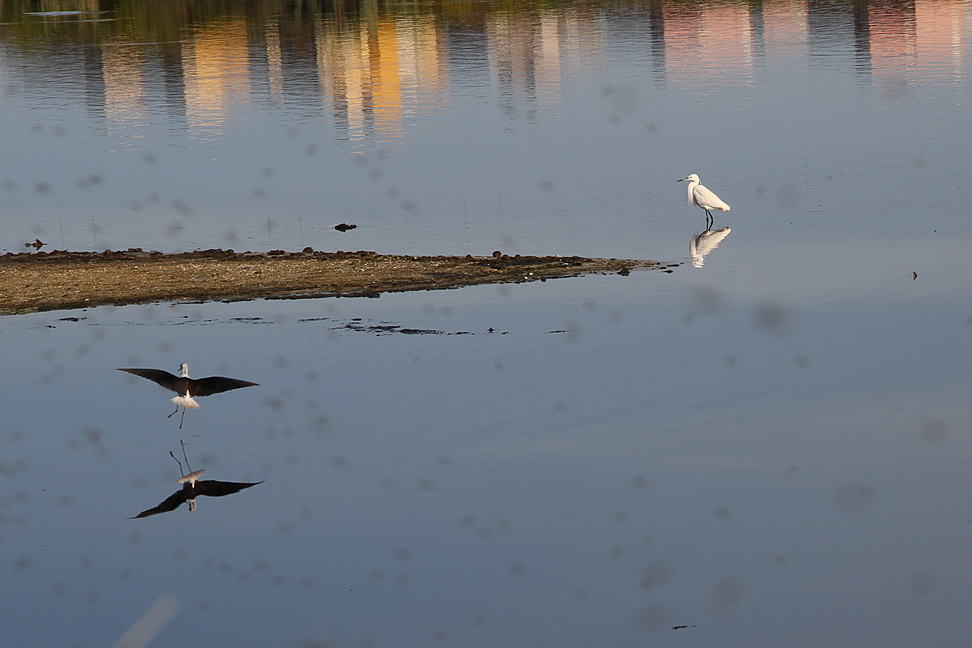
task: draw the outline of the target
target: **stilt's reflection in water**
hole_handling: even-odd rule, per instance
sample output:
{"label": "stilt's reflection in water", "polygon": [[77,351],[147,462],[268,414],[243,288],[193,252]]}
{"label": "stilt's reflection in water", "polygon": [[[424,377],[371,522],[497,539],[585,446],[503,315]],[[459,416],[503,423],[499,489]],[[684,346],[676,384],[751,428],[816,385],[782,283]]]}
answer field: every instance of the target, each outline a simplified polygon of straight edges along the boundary
{"label": "stilt's reflection in water", "polygon": [[[212,480],[198,480],[205,469],[190,472],[186,475],[182,468],[182,464],[170,450],[170,455],[179,463],[181,476],[176,482],[183,484],[182,488],[171,495],[158,505],[142,512],[130,519],[142,518],[161,513],[173,511],[186,501],[190,511],[196,511],[196,497],[201,496],[219,497],[235,493],[263,482],[248,483],[244,482],[227,482]],[[184,444],[180,441],[182,447],[187,469],[191,470],[185,451]]]}

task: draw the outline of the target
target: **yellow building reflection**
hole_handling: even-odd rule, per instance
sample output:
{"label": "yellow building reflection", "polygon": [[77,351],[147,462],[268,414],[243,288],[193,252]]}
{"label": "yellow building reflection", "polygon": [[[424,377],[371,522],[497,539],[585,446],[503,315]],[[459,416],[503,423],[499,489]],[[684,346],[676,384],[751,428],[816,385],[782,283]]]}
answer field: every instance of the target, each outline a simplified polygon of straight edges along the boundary
{"label": "yellow building reflection", "polygon": [[183,49],[185,82],[186,119],[191,133],[198,136],[212,136],[222,133],[230,114],[231,106],[250,104],[250,68],[247,33],[245,20],[241,18],[232,18],[219,22],[199,26],[193,29]]}

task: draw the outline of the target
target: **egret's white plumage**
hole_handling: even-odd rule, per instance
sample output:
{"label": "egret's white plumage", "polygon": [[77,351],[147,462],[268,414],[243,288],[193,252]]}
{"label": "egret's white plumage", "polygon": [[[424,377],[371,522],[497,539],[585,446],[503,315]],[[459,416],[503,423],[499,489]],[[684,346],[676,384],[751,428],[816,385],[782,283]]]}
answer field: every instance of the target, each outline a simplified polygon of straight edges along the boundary
{"label": "egret's white plumage", "polygon": [[700,177],[696,174],[691,174],[677,181],[677,182],[688,181],[686,189],[687,197],[689,204],[704,209],[707,215],[707,224],[711,223],[713,219],[710,210],[717,209],[726,212],[730,211],[730,206],[723,201],[712,191],[700,183]]}

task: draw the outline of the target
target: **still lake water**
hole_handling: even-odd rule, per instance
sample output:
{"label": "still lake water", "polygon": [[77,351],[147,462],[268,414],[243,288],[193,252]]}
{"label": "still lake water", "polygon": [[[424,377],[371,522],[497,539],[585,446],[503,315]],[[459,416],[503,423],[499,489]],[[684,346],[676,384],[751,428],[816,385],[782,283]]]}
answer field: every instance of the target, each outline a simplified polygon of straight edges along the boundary
{"label": "still lake water", "polygon": [[[5,593],[0,616],[4,646],[111,646],[150,609],[142,645],[289,646],[953,646],[972,637],[972,398],[972,268],[970,70],[972,2],[910,2],[312,3],[79,3],[0,3],[0,251],[18,252],[37,237],[56,249],[360,249],[409,254],[559,253],[682,261],[673,274],[653,272],[354,299],[134,306],[4,317],[0,478],[0,565]],[[179,429],[165,391],[116,367],[177,368],[182,361],[198,376],[221,374],[258,382],[260,386],[205,398]],[[132,520],[177,490],[182,439],[189,462],[208,479],[263,483],[225,498],[199,497],[198,507]],[[705,213],[687,205],[681,177],[695,172],[733,208],[714,217],[721,242],[703,257]]]}

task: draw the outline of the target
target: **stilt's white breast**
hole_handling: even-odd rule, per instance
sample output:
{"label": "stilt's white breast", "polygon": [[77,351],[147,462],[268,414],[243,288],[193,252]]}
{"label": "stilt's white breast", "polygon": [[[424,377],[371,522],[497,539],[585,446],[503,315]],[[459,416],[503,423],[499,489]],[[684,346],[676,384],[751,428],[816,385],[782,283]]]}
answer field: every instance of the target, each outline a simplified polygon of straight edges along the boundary
{"label": "stilt's white breast", "polygon": [[177,480],[178,483],[194,483],[198,480],[199,476],[203,473],[205,469],[200,469],[182,477]]}
{"label": "stilt's white breast", "polygon": [[200,407],[198,403],[191,397],[187,395],[181,395],[171,399],[171,403],[172,402],[179,407],[196,409]]}

